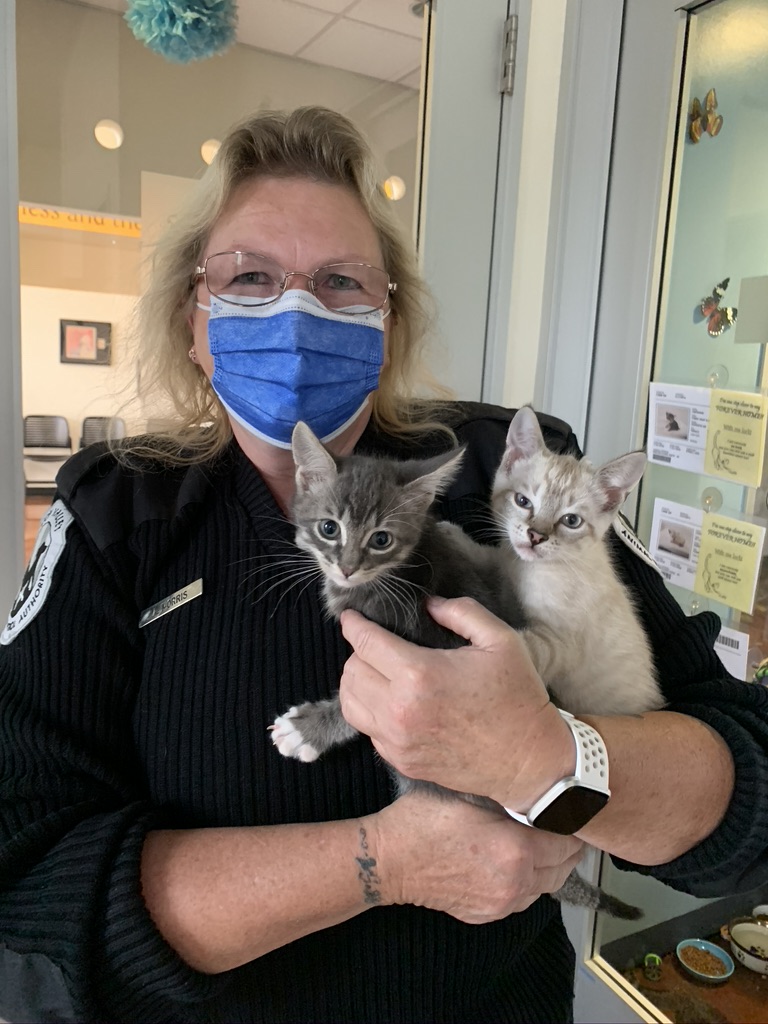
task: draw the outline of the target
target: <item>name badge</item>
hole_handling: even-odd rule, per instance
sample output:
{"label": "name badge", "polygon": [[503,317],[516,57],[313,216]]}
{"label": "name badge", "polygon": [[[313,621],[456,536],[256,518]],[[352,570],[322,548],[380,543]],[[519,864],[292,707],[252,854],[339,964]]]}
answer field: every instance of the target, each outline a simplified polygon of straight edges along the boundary
{"label": "name badge", "polygon": [[182,588],[143,611],[139,621],[139,628],[141,628],[201,595],[203,588],[203,580],[201,578]]}

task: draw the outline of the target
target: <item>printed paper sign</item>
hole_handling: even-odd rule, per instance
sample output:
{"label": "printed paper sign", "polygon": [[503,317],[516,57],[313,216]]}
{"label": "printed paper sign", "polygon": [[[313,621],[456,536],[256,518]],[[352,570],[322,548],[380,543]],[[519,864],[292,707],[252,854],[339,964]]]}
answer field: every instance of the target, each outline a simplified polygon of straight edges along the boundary
{"label": "printed paper sign", "polygon": [[741,521],[723,517],[715,513],[709,513],[704,518],[701,529],[697,573],[693,590],[701,595],[715,599],[748,614],[752,612],[764,540],[765,528]]}
{"label": "printed paper sign", "polygon": [[705,511],[659,498],[655,499],[650,542],[650,551],[664,578],[673,584],[693,591],[697,571],[701,525]]}
{"label": "printed paper sign", "polygon": [[768,422],[768,398],[751,393],[652,383],[649,398],[649,432],[648,461],[692,472],[711,475],[756,488],[761,483]]}
{"label": "printed paper sign", "polygon": [[665,579],[671,583],[750,614],[753,606],[765,534],[765,528],[750,523],[718,515],[658,497],[655,501],[649,549]]}
{"label": "printed paper sign", "polygon": [[760,486],[766,437],[768,401],[765,397],[753,394],[713,390],[711,396],[708,437],[704,471],[709,474],[732,478],[735,482],[754,487]]}
{"label": "printed paper sign", "polygon": [[711,392],[709,388],[681,386],[651,383],[649,405],[650,405],[648,455],[649,461],[693,472],[703,473],[708,429]]}

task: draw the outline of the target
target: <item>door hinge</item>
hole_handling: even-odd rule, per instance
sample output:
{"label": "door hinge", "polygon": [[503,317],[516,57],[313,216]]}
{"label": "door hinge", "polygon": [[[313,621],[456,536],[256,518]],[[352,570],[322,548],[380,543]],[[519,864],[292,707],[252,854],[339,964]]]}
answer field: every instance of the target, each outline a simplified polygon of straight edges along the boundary
{"label": "door hinge", "polygon": [[514,14],[507,18],[504,24],[502,67],[500,83],[500,92],[506,95],[513,95],[514,86],[518,25],[518,15]]}

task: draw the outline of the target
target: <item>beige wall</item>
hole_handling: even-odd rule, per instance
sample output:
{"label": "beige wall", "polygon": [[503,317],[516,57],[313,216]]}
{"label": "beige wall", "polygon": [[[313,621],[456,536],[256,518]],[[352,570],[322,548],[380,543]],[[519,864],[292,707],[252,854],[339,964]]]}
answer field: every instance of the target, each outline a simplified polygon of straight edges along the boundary
{"label": "beige wall", "polygon": [[[121,389],[132,382],[133,372],[127,341],[130,316],[135,300],[131,295],[78,291],[21,285],[22,398],[22,414],[61,414],[68,419],[73,446],[78,446],[83,417],[90,415],[114,415],[127,395]],[[111,346],[112,360],[109,366],[60,363],[60,318],[106,322],[112,325]],[[129,421],[129,430],[141,429],[143,424]]]}
{"label": "beige wall", "polygon": [[19,229],[20,271],[21,284],[47,288],[129,295],[134,296],[139,293],[139,263],[141,256],[141,240],[125,237],[115,237],[88,232],[22,224]]}

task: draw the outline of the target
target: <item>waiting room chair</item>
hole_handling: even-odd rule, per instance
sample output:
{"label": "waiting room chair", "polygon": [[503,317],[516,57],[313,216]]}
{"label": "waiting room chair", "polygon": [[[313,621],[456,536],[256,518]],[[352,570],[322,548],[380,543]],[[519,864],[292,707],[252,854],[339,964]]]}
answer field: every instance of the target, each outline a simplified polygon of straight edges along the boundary
{"label": "waiting room chair", "polygon": [[29,415],[24,417],[23,434],[23,461],[26,493],[52,493],[55,489],[55,478],[58,470],[72,453],[68,421],[65,417],[57,415]]}
{"label": "waiting room chair", "polygon": [[124,420],[120,417],[98,416],[90,416],[83,419],[80,441],[80,448],[96,442],[112,439],[123,438],[126,434],[126,428]]}

